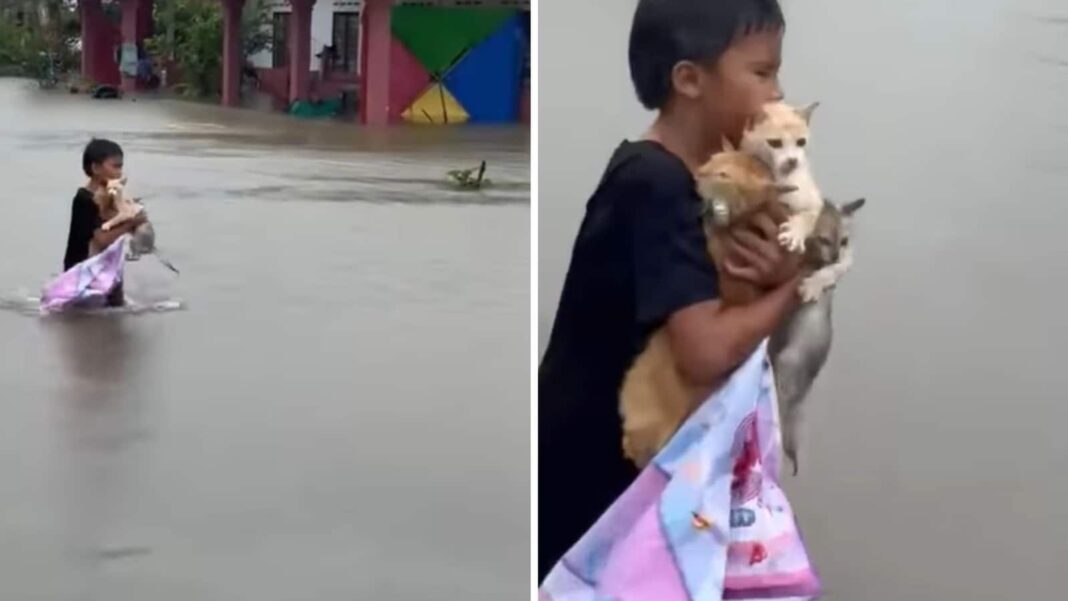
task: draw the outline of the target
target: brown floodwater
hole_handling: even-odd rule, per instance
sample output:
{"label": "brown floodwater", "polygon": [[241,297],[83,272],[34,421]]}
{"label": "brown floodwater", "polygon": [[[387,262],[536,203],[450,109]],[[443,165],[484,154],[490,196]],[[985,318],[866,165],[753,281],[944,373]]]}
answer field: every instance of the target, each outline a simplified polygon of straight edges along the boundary
{"label": "brown floodwater", "polygon": [[[183,311],[44,320],[10,309],[0,315],[0,598],[49,600],[174,600],[503,599],[524,597],[529,582],[529,131],[523,128],[393,129],[373,132],[356,126],[168,101],[101,101],[37,91],[33,83],[0,79],[0,207],[0,293],[7,308],[19,309],[61,265],[72,195],[81,183],[81,149],[92,135],[111,137],[124,146],[131,193],[144,196],[162,248],[181,271],[177,277],[148,257],[128,268],[129,295],[140,302],[182,301]],[[476,166],[484,158],[494,185],[482,193],[456,192],[445,185],[446,170]]]}

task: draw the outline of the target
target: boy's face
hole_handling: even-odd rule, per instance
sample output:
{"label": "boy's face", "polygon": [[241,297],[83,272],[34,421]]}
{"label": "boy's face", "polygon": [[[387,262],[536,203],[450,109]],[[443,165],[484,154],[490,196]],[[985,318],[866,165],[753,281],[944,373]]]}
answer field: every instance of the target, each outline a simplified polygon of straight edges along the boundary
{"label": "boy's face", "polygon": [[109,180],[117,180],[122,178],[123,170],[123,156],[109,157],[102,162],[92,165],[93,176],[96,181],[101,182],[105,182]]}
{"label": "boy's face", "polygon": [[714,66],[703,68],[698,81],[698,99],[703,110],[705,124],[708,129],[707,133],[725,135],[737,145],[748,121],[758,116],[764,103],[781,100],[783,95],[778,80],[781,56],[783,34],[781,30],[759,32],[739,37],[732,43]]}

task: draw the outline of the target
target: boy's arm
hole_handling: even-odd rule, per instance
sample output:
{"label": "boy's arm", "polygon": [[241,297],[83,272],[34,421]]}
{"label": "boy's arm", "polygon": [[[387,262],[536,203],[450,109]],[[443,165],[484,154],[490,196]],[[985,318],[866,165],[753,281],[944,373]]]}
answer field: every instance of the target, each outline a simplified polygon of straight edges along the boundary
{"label": "boy's arm", "polygon": [[764,338],[770,335],[799,300],[796,260],[783,251],[778,241],[779,226],[774,222],[783,216],[757,215],[738,226],[727,241],[727,270],[737,278],[752,282],[769,291],[756,302],[742,306],[723,306],[719,300],[719,277],[708,255],[705,234],[697,210],[701,202],[688,178],[681,177],[665,180],[655,174],[640,173],[628,183],[634,196],[630,209],[635,282],[635,309],[640,325],[650,328],[664,327],[668,333],[680,374],[693,384],[710,387],[718,384],[751,354]]}
{"label": "boy's arm", "polygon": [[795,276],[771,291],[759,300],[747,305],[724,307],[718,300],[700,302],[678,310],[667,320],[666,329],[679,371],[687,381],[700,386],[712,387],[718,384],[753,352],[760,343],[774,331],[782,320],[798,303],[797,287],[801,276]]}
{"label": "boy's arm", "polygon": [[771,335],[788,313],[794,310],[800,301],[798,288],[804,275],[799,255],[786,252],[777,241],[778,225],[786,216],[783,211],[767,210],[734,228],[728,237],[725,269],[732,275],[760,286],[769,291],[756,302],[741,306],[724,307],[717,301],[698,303],[677,311],[668,319],[667,330],[679,371],[690,381],[699,385],[714,386],[750,355],[764,338]]}
{"label": "boy's arm", "polygon": [[742,223],[728,239],[726,268],[733,276],[753,282],[769,292],[751,305],[723,307],[718,298],[718,274],[708,255],[705,234],[697,214],[698,199],[690,183],[684,180],[653,185],[653,177],[644,177],[632,184],[634,197],[630,224],[634,236],[632,247],[636,280],[635,307],[639,324],[654,328],[663,326],[666,330],[680,373],[693,385],[712,387],[717,385],[753,352],[798,302],[796,265],[777,242],[778,227],[771,215],[756,216]]}
{"label": "boy's arm", "polygon": [[125,234],[132,233],[134,229],[146,222],[147,222],[147,216],[143,211],[136,216],[113,227],[107,230],[98,229],[93,232],[92,242],[94,247],[100,249],[104,249],[111,245],[120,237]]}

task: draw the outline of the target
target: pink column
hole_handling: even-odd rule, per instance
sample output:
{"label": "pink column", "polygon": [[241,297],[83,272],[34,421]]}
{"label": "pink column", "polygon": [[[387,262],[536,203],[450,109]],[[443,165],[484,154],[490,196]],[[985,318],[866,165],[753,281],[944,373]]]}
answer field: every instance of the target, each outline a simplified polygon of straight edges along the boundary
{"label": "pink column", "polygon": [[389,121],[390,59],[392,35],[390,22],[392,6],[392,0],[364,0],[364,29],[365,49],[361,82],[363,102],[361,108],[362,121],[366,124],[374,126],[388,125]]}
{"label": "pink column", "polygon": [[118,36],[115,28],[105,16],[100,0],[80,0],[79,5],[82,30],[82,77],[91,82],[117,86],[120,82],[118,70],[114,55],[115,49],[115,40]]}
{"label": "pink column", "polygon": [[141,0],[138,10],[138,30],[139,39],[143,39],[154,36],[153,4],[154,0]]}
{"label": "pink column", "polygon": [[90,80],[94,79],[93,75],[93,61],[97,52],[97,42],[98,34],[95,28],[99,26],[97,22],[98,15],[102,11],[101,0],[79,0],[78,6],[81,25],[81,40],[82,44],[81,67],[81,75],[83,79]]}
{"label": "pink column", "polygon": [[307,100],[309,92],[311,49],[311,15],[315,0],[290,0],[292,10],[289,26],[289,58],[290,80],[289,99],[290,104],[298,100]]}
{"label": "pink column", "polygon": [[240,94],[241,72],[243,56],[243,43],[241,33],[241,23],[244,0],[223,0],[224,24],[222,86],[222,105],[232,107],[240,105]]}

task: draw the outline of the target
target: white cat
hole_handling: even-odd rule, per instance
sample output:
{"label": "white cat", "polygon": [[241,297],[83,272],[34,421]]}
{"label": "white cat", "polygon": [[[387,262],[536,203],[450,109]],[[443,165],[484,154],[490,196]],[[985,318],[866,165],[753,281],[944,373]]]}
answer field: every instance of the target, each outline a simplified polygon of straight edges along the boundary
{"label": "white cat", "polygon": [[794,252],[803,251],[806,239],[812,234],[823,205],[823,198],[812,174],[805,149],[810,137],[809,120],[818,103],[814,103],[802,109],[797,109],[782,102],[764,104],[761,115],[743,134],[740,149],[762,160],[771,170],[776,183],[795,188],[792,192],[782,195],[779,200],[791,210],[791,217],[782,224],[779,239],[783,246]]}
{"label": "white cat", "polygon": [[113,212],[113,216],[103,223],[101,227],[102,231],[108,231],[112,228],[139,215],[145,209],[136,200],[128,197],[125,192],[125,187],[127,180],[124,178],[120,180],[109,180],[104,188],[98,191],[98,204],[105,215]]}

